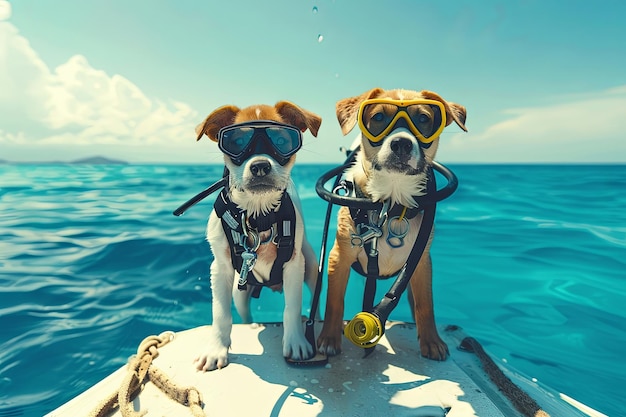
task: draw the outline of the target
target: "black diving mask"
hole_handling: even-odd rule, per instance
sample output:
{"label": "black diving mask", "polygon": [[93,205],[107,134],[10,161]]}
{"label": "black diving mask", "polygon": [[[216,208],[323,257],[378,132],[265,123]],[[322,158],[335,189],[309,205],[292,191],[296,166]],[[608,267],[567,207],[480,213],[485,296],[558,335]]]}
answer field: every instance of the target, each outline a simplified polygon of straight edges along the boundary
{"label": "black diving mask", "polygon": [[231,125],[220,129],[217,136],[219,149],[231,158],[234,164],[241,166],[252,154],[266,154],[271,156],[281,165],[285,165],[291,156],[297,152],[302,146],[302,132],[294,126],[278,122],[265,120],[258,120]]}

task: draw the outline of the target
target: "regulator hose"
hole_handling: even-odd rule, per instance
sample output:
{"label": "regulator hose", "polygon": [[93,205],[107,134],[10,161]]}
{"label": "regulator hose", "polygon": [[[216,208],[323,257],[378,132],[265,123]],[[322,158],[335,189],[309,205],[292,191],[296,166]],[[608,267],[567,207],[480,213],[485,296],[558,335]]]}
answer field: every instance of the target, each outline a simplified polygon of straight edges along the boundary
{"label": "regulator hose", "polygon": [[[382,202],[374,202],[370,199],[338,194],[325,188],[325,184],[333,178],[338,176],[354,162],[354,158],[349,158],[344,164],[328,171],[317,180],[315,188],[318,195],[323,199],[333,204],[371,210],[380,210],[382,206]],[[458,180],[455,174],[449,169],[436,161],[432,161],[431,164],[433,169],[443,175],[447,182],[445,186],[440,189],[422,196],[414,196],[413,198],[420,207],[438,202],[447,198],[458,188]]]}

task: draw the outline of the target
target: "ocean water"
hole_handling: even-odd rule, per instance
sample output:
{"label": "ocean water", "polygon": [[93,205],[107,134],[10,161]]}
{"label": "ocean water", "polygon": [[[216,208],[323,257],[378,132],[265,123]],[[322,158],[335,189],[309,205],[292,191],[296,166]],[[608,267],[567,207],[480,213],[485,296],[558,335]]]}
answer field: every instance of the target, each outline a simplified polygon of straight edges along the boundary
{"label": "ocean water", "polygon": [[[209,276],[210,251],[203,237],[206,220],[212,207],[210,197],[177,219],[170,212],[221,176],[221,166],[85,165],[0,165],[0,416],[40,416],[66,402],[124,364],[145,336],[168,330],[179,330],[211,323]],[[435,310],[438,324],[458,324],[481,342],[497,361],[504,360],[515,369],[608,415],[624,416],[626,321],[626,166],[510,165],[450,165],[459,178],[459,191],[438,205],[435,242],[433,248]],[[304,207],[309,237],[318,254],[326,205],[314,192],[314,182],[330,166],[298,165],[293,173]],[[282,296],[265,291],[252,307],[257,321],[280,321]],[[348,290],[356,301],[346,306],[346,319],[359,310],[363,279],[353,274]],[[390,318],[408,321],[412,320],[406,303],[402,301]]]}

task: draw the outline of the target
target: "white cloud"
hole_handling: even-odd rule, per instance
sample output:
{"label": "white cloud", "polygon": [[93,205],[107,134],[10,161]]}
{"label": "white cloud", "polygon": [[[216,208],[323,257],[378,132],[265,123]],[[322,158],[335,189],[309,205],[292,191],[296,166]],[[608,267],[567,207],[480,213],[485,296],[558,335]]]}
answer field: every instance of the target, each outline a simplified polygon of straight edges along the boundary
{"label": "white cloud", "polygon": [[548,106],[510,109],[503,111],[506,119],[496,123],[477,133],[464,134],[456,134],[446,139],[440,147],[440,156],[444,155],[447,161],[489,162],[626,162],[626,136],[623,125],[626,112],[626,86],[619,86],[608,90],[567,99],[560,103]]}
{"label": "white cloud", "polygon": [[11,5],[8,1],[4,0],[0,0],[0,21],[8,20],[11,16],[12,11],[11,6]]}
{"label": "white cloud", "polygon": [[[174,101],[167,103],[146,96],[137,85],[120,75],[108,75],[104,71],[93,68],[84,56],[76,55],[53,70],[46,65],[13,25],[7,22],[0,22],[0,83],[3,87],[0,93],[0,112],[4,115],[0,128],[0,143],[10,144],[14,150],[20,145],[32,149],[37,145],[73,148],[74,146],[115,145],[123,148],[146,144],[174,147],[178,141],[193,143],[195,126],[200,120],[198,114],[187,104]],[[30,153],[32,159],[46,159],[44,154],[39,157]],[[95,148],[84,153],[97,153]]]}
{"label": "white cloud", "polygon": [[[17,29],[10,23],[0,21],[0,86],[0,110],[4,116],[2,128],[7,129],[12,126],[19,124],[27,126],[45,115],[44,107],[42,104],[45,99],[45,87],[49,83],[50,73],[46,65],[31,48],[27,40],[19,35]],[[9,122],[9,127],[5,124]]]}
{"label": "white cloud", "polygon": [[47,104],[48,113],[46,121],[51,128],[58,129],[70,126],[94,126],[98,127],[113,122],[112,134],[128,134],[130,130],[121,129],[117,124],[127,125],[131,121],[145,117],[152,109],[152,103],[134,84],[117,74],[110,77],[102,71],[94,69],[90,66],[85,57],[76,54],[67,62],[56,68],[52,81],[48,86],[50,95]]}

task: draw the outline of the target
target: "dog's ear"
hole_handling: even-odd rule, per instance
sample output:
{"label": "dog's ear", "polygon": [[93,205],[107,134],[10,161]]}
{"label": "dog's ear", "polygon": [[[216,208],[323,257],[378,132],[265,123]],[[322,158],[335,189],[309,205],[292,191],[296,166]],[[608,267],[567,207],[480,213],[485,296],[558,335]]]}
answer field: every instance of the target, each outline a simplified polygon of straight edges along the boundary
{"label": "dog's ear", "polygon": [[467,128],[465,127],[465,123],[467,114],[466,109],[464,106],[452,102],[448,102],[441,97],[437,94],[431,91],[423,90],[420,94],[425,98],[442,102],[446,110],[446,126],[450,125],[453,121],[463,130],[467,132]]}
{"label": "dog's ear", "polygon": [[378,97],[385,91],[380,88],[375,88],[358,96],[347,98],[340,100],[336,103],[336,115],[342,130],[343,135],[346,135],[353,129],[357,122],[357,114],[361,103],[365,100]]}
{"label": "dog's ear", "polygon": [[207,135],[212,141],[217,141],[217,134],[221,128],[230,125],[234,123],[235,117],[240,110],[238,107],[231,105],[227,105],[217,109],[207,116],[203,123],[199,124],[196,128],[197,140],[200,140],[203,135]]}
{"label": "dog's ear", "polygon": [[321,125],[322,119],[317,115],[304,109],[303,109],[292,103],[287,101],[281,101],[275,104],[275,108],[279,115],[283,118],[284,122],[292,125],[304,132],[308,128],[314,137],[317,137],[318,132]]}

